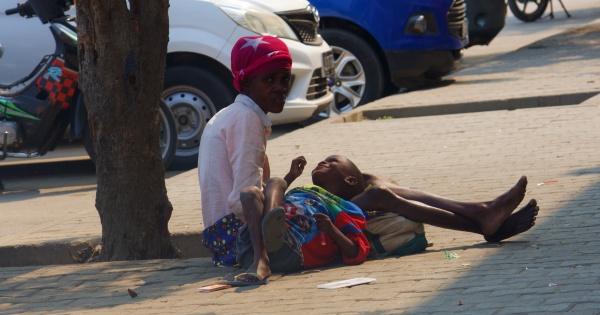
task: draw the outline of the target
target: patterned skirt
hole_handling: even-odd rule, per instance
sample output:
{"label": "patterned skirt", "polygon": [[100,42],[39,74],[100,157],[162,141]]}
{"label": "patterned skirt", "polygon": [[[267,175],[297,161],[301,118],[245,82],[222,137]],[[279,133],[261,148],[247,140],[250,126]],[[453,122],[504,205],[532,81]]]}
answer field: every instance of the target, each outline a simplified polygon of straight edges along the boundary
{"label": "patterned skirt", "polygon": [[236,218],[234,214],[229,214],[221,219],[203,231],[203,238],[202,243],[213,255],[212,259],[215,266],[222,267],[237,267],[239,266],[236,260],[236,241],[239,229],[243,226],[244,221]]}

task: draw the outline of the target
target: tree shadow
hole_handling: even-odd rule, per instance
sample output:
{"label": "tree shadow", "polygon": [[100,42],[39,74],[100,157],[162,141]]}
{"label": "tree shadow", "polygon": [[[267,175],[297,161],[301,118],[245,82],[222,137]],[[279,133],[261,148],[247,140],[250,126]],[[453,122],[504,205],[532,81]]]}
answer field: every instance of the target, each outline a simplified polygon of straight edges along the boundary
{"label": "tree shadow", "polygon": [[[584,306],[598,305],[596,297],[600,291],[596,283],[600,273],[597,261],[600,251],[596,241],[598,235],[597,228],[600,224],[600,218],[598,214],[597,193],[600,189],[600,181],[596,180],[584,190],[564,202],[560,208],[545,216],[545,220],[515,239],[499,243],[499,248],[491,254],[486,254],[484,259],[468,264],[463,264],[456,277],[441,287],[432,289],[431,295],[422,299],[412,307],[396,306],[391,301],[388,309],[380,309],[376,312],[364,312],[360,314],[432,314],[452,312],[491,313],[528,313],[532,311],[551,313],[561,313],[570,310],[577,312],[577,305]],[[444,248],[448,251],[458,250],[462,251],[475,248],[485,249],[495,245],[491,243],[482,243],[469,246],[458,246]],[[588,176],[600,174],[600,167],[576,170],[566,174],[578,176]],[[457,260],[467,262],[467,257],[474,258],[470,255],[462,255]],[[541,202],[541,214],[545,211],[543,202]],[[410,270],[403,270],[405,274],[410,274]],[[407,290],[407,295],[414,291]],[[592,283],[591,287],[585,284]]]}
{"label": "tree shadow", "polygon": [[[139,305],[149,301],[168,300],[171,292],[178,291],[183,288],[193,294],[197,288],[214,282],[230,275],[234,269],[214,267],[211,260],[207,258],[181,260],[159,260],[137,261],[133,263],[127,261],[115,262],[81,264],[72,266],[42,266],[3,268],[0,274],[0,290],[3,300],[0,310],[10,313],[24,313],[29,312],[44,313],[90,311],[107,309],[128,304]],[[128,292],[128,288],[138,295],[132,298]],[[248,287],[236,291],[241,292],[253,289]],[[27,298],[26,304],[22,298]]]}
{"label": "tree shadow", "polygon": [[600,167],[595,167],[593,168],[592,168],[576,170],[567,174],[577,176],[583,175],[596,174],[600,174]]}

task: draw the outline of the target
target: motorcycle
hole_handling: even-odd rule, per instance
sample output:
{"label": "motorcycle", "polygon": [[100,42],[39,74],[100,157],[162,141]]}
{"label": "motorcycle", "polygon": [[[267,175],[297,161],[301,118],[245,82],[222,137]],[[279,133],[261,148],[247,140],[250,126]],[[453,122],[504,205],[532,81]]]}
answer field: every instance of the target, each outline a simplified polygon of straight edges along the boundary
{"label": "motorcycle", "polygon": [[[0,84],[0,161],[9,158],[30,158],[42,156],[56,148],[69,130],[69,141],[81,139],[90,158],[95,162],[95,154],[87,121],[87,113],[82,94],[78,87],[77,32],[73,17],[64,14],[74,5],[74,0],[29,0],[5,11],[6,15],[18,14],[26,18],[38,17],[42,24],[48,24],[55,41],[55,49],[52,54],[44,56],[28,76],[6,85]],[[171,112],[165,103],[161,100],[159,113],[160,127],[159,146],[165,169],[168,169],[174,159],[177,145],[177,134],[176,125]],[[0,43],[0,58],[4,49]]]}
{"label": "motorcycle", "polygon": [[[552,0],[507,0],[507,3],[511,11],[516,18],[522,21],[527,22],[532,22],[540,18],[546,10],[549,2],[551,9],[550,17],[554,18],[553,8],[553,4]],[[569,13],[561,0],[559,1],[568,18],[572,17]]]}

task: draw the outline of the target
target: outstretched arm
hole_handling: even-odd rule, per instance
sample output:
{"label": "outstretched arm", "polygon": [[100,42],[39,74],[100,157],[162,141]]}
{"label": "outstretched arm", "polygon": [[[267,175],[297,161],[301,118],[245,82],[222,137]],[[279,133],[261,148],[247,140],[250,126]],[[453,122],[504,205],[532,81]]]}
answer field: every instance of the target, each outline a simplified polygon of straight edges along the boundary
{"label": "outstretched arm", "polygon": [[292,162],[290,167],[290,171],[288,173],[284,178],[287,184],[287,187],[290,187],[292,182],[302,174],[304,168],[307,163],[306,158],[305,160],[304,156],[300,156],[295,158],[294,158]]}

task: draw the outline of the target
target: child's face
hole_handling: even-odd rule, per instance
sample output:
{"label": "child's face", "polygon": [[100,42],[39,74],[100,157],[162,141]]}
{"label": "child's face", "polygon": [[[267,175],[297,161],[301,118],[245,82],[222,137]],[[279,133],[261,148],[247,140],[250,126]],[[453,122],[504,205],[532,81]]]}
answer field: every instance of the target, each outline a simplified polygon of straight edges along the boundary
{"label": "child's face", "polygon": [[286,98],[290,92],[291,84],[291,71],[286,69],[279,69],[273,71],[257,75],[246,80],[242,83],[243,89],[243,93],[253,99],[265,113],[278,113],[282,112]]}
{"label": "child's face", "polygon": [[311,173],[313,182],[313,184],[320,186],[331,192],[332,187],[343,186],[348,173],[347,171],[349,166],[347,160],[342,156],[334,155],[328,157],[323,161],[321,161]]}

